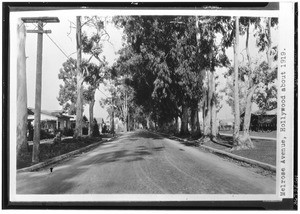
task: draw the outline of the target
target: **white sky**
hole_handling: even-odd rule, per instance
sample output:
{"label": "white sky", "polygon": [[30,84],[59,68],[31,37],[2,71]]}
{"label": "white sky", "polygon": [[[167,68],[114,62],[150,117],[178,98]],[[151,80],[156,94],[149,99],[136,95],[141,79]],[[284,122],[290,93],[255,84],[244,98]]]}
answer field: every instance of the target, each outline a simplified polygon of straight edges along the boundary
{"label": "white sky", "polygon": [[[42,89],[42,109],[47,110],[59,110],[61,107],[57,100],[59,89],[59,85],[63,83],[58,78],[59,69],[62,67],[62,63],[67,59],[64,55],[53,43],[48,37],[47,35],[44,35],[43,42],[43,54]],[[76,24],[76,16],[72,13],[62,11],[49,12],[48,14],[44,12],[36,12],[32,15],[32,12],[21,12],[14,14],[12,21],[12,27],[13,27],[17,17],[32,16],[57,16],[60,20],[60,23],[49,23],[44,27],[45,31],[49,29],[53,32],[49,35],[67,55],[74,53],[71,57],[76,58],[76,49],[75,28],[70,29],[70,21]],[[27,73],[27,85],[28,107],[34,107],[35,91],[36,54],[37,44],[37,34],[28,33],[26,39]],[[111,66],[117,57],[115,53],[122,47],[122,31],[115,28],[113,25],[107,26],[107,30],[110,35],[110,40],[113,45],[106,43],[104,45],[104,50],[103,54]],[[96,100],[94,110],[94,116],[106,118],[108,115],[105,109],[100,108],[99,99],[106,97],[101,92],[97,91],[96,94]],[[223,100],[223,107],[220,111],[218,117],[221,119],[226,119],[233,118],[230,107]],[[253,56],[257,55],[257,49],[255,48],[255,41],[253,37],[250,37],[250,46]],[[240,37],[240,52],[245,54],[245,37]],[[219,87],[220,90],[225,84],[225,79],[219,74],[221,83]],[[233,60],[233,48],[230,48],[227,53],[230,59]],[[272,33],[274,43],[278,43],[278,33]],[[92,13],[86,11],[87,15],[95,15],[99,14],[99,10]],[[32,24],[26,24],[27,29],[33,29],[36,27]],[[100,90],[109,96],[109,93],[101,86]],[[88,107],[86,104],[84,114],[88,117]],[[225,71],[223,69],[215,71],[220,74]],[[105,14],[111,15],[108,11],[105,12]],[[242,59],[242,55],[240,55],[240,61],[244,60]],[[256,14],[252,11],[254,15]]]}
{"label": "white sky", "polygon": [[[57,100],[59,89],[59,84],[64,83],[58,77],[59,70],[67,59],[66,57],[50,39],[47,35],[43,35],[43,59],[42,82],[42,109],[49,110],[57,110],[61,108]],[[53,32],[49,35],[56,44],[68,55],[73,54],[70,56],[76,59],[76,41],[75,37],[76,31],[75,27],[70,29],[70,21],[76,23],[76,16],[58,16],[60,23],[47,24],[43,29],[49,29]],[[27,71],[28,107],[34,107],[35,99],[36,52],[37,46],[37,34],[28,33],[26,39]],[[116,58],[115,52],[122,46],[121,38],[122,34],[121,31],[109,25],[106,29],[110,35],[110,40],[113,46],[107,42],[104,45],[104,55],[111,66]],[[106,118],[108,114],[105,110],[101,108],[99,103],[100,97],[105,97],[100,91],[96,91],[96,101],[94,109],[94,117],[102,117]],[[33,29],[36,27],[32,24],[26,24],[26,29]],[[86,105],[84,114],[88,117],[88,105]],[[99,89],[109,96],[109,93],[102,88]]]}

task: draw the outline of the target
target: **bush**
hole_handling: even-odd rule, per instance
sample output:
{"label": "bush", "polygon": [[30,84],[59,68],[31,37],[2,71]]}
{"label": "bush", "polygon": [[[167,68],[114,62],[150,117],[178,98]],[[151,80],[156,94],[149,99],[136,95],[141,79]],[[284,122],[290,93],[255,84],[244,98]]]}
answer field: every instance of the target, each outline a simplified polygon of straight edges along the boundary
{"label": "bush", "polygon": [[52,134],[45,130],[41,129],[40,134],[40,140],[46,139],[50,139],[54,138],[55,135]]}
{"label": "bush", "polygon": [[71,128],[65,128],[62,133],[62,135],[67,136],[73,136],[74,134],[74,130]]}
{"label": "bush", "polygon": [[61,132],[58,132],[55,137],[53,141],[54,144],[60,143],[61,141]]}
{"label": "bush", "polygon": [[92,136],[95,137],[99,137],[100,136],[99,127],[96,120],[94,118],[94,124],[92,132]]}
{"label": "bush", "polygon": [[82,130],[82,134],[84,135],[88,135],[88,128],[87,127],[83,127]]}
{"label": "bush", "polygon": [[108,133],[108,129],[106,124],[104,124],[102,128],[102,133]]}

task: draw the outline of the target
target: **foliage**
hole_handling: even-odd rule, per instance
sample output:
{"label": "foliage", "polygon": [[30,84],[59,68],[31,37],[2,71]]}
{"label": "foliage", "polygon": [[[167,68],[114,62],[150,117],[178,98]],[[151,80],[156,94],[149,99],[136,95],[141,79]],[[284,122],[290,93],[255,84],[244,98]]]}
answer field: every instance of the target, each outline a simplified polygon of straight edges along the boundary
{"label": "foliage", "polygon": [[58,78],[62,80],[64,84],[60,84],[59,95],[57,98],[59,102],[59,103],[63,108],[63,110],[67,112],[71,115],[76,113],[76,109],[77,91],[76,87],[77,83],[76,74],[76,60],[72,58],[70,58],[65,62],[64,62],[62,66],[63,66],[60,70],[58,76]]}
{"label": "foliage", "polygon": [[[171,121],[180,115],[180,107],[183,102],[188,102],[195,96],[200,96],[201,85],[198,80],[201,79],[201,75],[197,60],[195,31],[194,27],[195,17],[168,17],[154,16],[150,17],[146,16],[132,16],[128,17],[117,17],[114,19],[116,24],[123,27],[127,40],[127,45],[122,51],[117,65],[130,74],[128,85],[134,89],[134,94],[133,101],[139,106],[143,108],[144,113],[152,117],[152,119],[160,123]],[[182,26],[181,22],[188,23]]]}
{"label": "foliage", "polygon": [[[251,56],[251,65],[249,65],[249,62],[240,64],[239,69],[239,86],[240,90],[239,93],[240,99],[241,113],[244,112],[245,104],[245,100],[248,90],[250,78],[252,78],[252,82],[256,87],[252,101],[257,104],[260,109],[265,111],[270,110],[277,108],[277,89],[276,85],[277,79],[277,65],[269,69],[268,61],[267,63],[266,58],[262,58],[260,54],[256,56]],[[256,44],[259,52],[266,52],[269,45],[267,37],[268,37],[267,23],[266,23],[268,19],[264,18],[258,18],[240,17],[240,24],[241,34],[245,35],[247,28],[252,26],[253,34],[256,40]],[[231,67],[225,75],[227,79],[227,84],[226,88],[221,91],[226,92],[229,98],[225,101],[233,108],[232,81],[230,77],[233,71]],[[276,45],[271,48],[272,50],[271,56],[273,57],[269,60],[276,61],[277,59],[277,47]],[[278,23],[278,18],[271,18],[272,27],[276,27]]]}
{"label": "foliage", "polygon": [[71,128],[64,128],[63,133],[62,131],[62,135],[67,136],[73,136],[74,134],[74,130]]}
{"label": "foliage", "polygon": [[88,135],[88,128],[87,127],[83,127],[82,130],[82,134],[84,135]]}
{"label": "foliage", "polygon": [[94,124],[92,134],[93,137],[99,137],[100,135],[99,126],[96,119],[94,117]]}

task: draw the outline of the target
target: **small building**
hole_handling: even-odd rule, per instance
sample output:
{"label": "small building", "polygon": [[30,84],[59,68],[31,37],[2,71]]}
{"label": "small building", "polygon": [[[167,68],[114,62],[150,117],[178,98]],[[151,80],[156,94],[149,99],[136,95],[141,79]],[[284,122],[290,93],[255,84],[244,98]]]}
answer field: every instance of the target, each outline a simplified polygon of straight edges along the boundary
{"label": "small building", "polygon": [[[269,131],[273,131],[277,130],[277,109],[275,109],[268,111],[258,110],[251,113],[250,130],[258,132],[259,131],[267,132]],[[245,112],[241,116],[241,130],[243,124]]]}
{"label": "small building", "polygon": [[[53,111],[41,110],[41,129],[47,130],[50,132],[54,132],[55,129],[62,130],[71,128],[71,122],[70,120],[72,117],[65,114],[64,115],[62,111]],[[32,108],[28,108],[28,122],[30,122],[34,121],[34,109]]]}
{"label": "small building", "polygon": [[219,130],[222,131],[228,131],[233,130],[234,118],[229,118],[231,119],[220,119],[219,122]]}

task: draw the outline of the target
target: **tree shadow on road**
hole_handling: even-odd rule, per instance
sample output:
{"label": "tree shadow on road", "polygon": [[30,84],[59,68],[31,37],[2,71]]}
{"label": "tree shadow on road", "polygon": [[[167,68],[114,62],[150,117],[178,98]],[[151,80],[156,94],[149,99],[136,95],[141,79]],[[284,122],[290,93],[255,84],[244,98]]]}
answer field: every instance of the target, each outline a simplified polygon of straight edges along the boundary
{"label": "tree shadow on road", "polygon": [[135,132],[131,134],[131,139],[136,139],[143,138],[156,140],[159,139],[163,139],[165,138],[156,134],[150,133],[152,132],[144,131],[137,131],[139,132]]}

